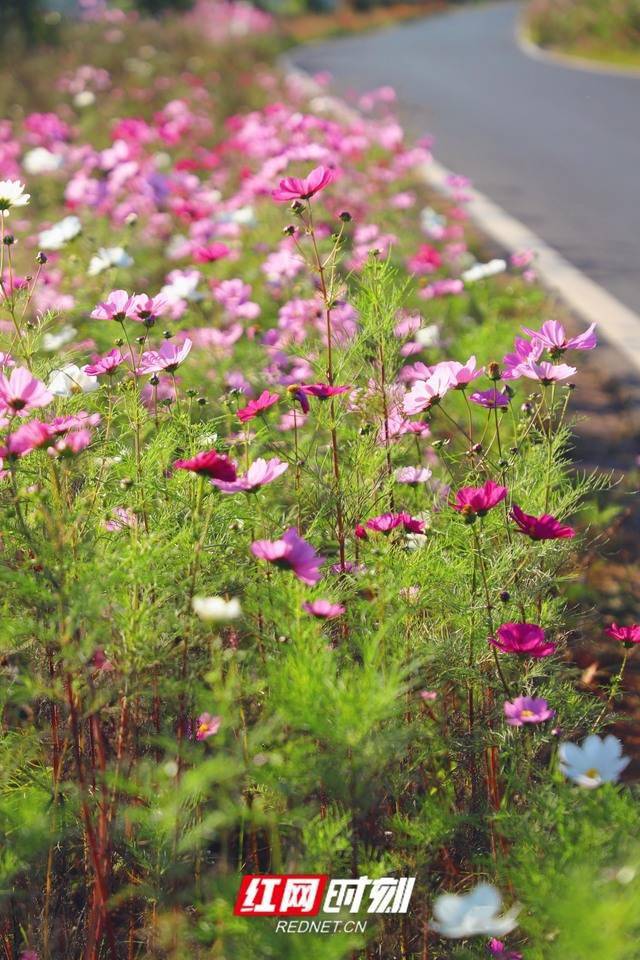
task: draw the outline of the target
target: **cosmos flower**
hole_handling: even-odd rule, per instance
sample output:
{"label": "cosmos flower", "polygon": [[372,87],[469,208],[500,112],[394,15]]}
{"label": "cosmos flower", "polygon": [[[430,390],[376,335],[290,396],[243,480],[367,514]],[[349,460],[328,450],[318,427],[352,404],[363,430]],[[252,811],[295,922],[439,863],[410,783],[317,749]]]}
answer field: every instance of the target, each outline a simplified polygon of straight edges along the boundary
{"label": "cosmos flower", "polygon": [[85,368],[81,368],[74,364],[67,364],[62,368],[52,371],[48,386],[50,391],[56,396],[68,397],[80,393],[89,393],[98,389],[99,385],[97,378],[88,374]]}
{"label": "cosmos flower", "polygon": [[412,517],[408,513],[403,512],[399,513],[387,513],[368,519],[365,525],[366,529],[386,534],[401,526],[405,532],[423,534],[426,526],[426,522]]}
{"label": "cosmos flower", "polygon": [[8,377],[0,371],[0,412],[23,416],[31,410],[48,405],[53,399],[52,394],[41,381],[34,377],[25,367],[14,367]]}
{"label": "cosmos flower", "polygon": [[473,283],[499,274],[505,271],[507,267],[506,260],[497,258],[485,263],[476,263],[462,273],[461,278],[466,283]]}
{"label": "cosmos flower", "polygon": [[44,250],[48,250],[55,251],[61,249],[69,242],[80,234],[82,228],[81,223],[78,217],[73,214],[64,218],[41,232],[38,237],[38,246]]}
{"label": "cosmos flower", "polygon": [[255,557],[265,560],[280,568],[290,570],[301,580],[310,585],[317,583],[320,577],[319,567],[324,563],[324,559],[319,556],[311,545],[298,535],[295,527],[291,527],[283,535],[281,539],[274,541],[263,540],[255,541],[251,544],[251,550]]}
{"label": "cosmos flower", "polygon": [[580,745],[569,742],[562,742],[559,747],[560,768],[564,775],[582,787],[593,789],[605,782],[617,782],[622,772],[630,762],[630,757],[622,755],[622,743],[613,734],[603,738],[591,733]]}
{"label": "cosmos flower", "polygon": [[25,192],[25,186],[20,182],[16,180],[0,180],[0,216],[5,217],[9,215],[11,209],[24,206],[28,204],[31,196]]}
{"label": "cosmos flower", "polygon": [[307,200],[328,186],[335,178],[334,171],[321,165],[312,170],[306,178],[288,177],[280,180],[278,188],[272,192],[273,199],[279,201]]}
{"label": "cosmos flower", "polygon": [[507,489],[488,479],[481,488],[469,487],[462,488],[456,492],[455,502],[450,505],[457,511],[469,516],[485,516],[488,511],[493,508],[507,496]]}
{"label": "cosmos flower", "polygon": [[212,478],[212,483],[221,491],[229,494],[239,492],[251,493],[256,491],[261,487],[274,481],[288,469],[288,463],[280,461],[277,457],[267,461],[262,458],[257,458],[250,466],[244,475],[232,481],[227,481],[220,479]]}
{"label": "cosmos flower", "polygon": [[346,612],[346,607],[338,603],[333,603],[324,599],[319,599],[311,601],[302,602],[302,609],[306,612],[318,619],[333,619],[338,617]]}
{"label": "cosmos flower", "polygon": [[133,265],[133,258],[127,253],[123,247],[99,248],[98,253],[91,258],[87,271],[87,274],[92,277],[98,275],[108,269],[113,267],[120,268],[127,268]]}
{"label": "cosmos flower", "polygon": [[165,370],[169,373],[173,373],[191,352],[192,342],[187,336],[182,344],[177,345],[166,339],[157,351],[148,351],[143,354],[138,365],[137,372],[140,376]]}
{"label": "cosmos flower", "polygon": [[122,354],[118,348],[115,348],[104,356],[95,358],[92,363],[85,366],[85,373],[89,376],[112,375],[124,359]]}
{"label": "cosmos flower", "polygon": [[278,394],[271,394],[268,390],[264,390],[257,399],[251,401],[244,407],[237,411],[238,418],[244,423],[249,421],[274,404],[278,402],[279,398]]}
{"label": "cosmos flower", "polygon": [[32,420],[21,425],[7,435],[5,445],[0,450],[0,458],[17,457],[22,457],[48,443],[52,435],[51,425],[36,420]]}
{"label": "cosmos flower", "polygon": [[227,482],[234,482],[237,476],[235,464],[225,455],[213,450],[199,452],[194,457],[186,459],[177,459],[173,464],[174,469],[187,470],[214,479]]}
{"label": "cosmos flower", "polygon": [[508,396],[494,387],[484,391],[477,391],[471,394],[469,398],[472,402],[487,409],[503,408],[508,407],[510,401]]}
{"label": "cosmos flower", "polygon": [[222,720],[221,716],[215,716],[205,711],[198,718],[198,724],[195,737],[197,741],[202,741],[216,734],[220,727]]}
{"label": "cosmos flower", "polygon": [[137,294],[130,295],[124,290],[119,289],[111,292],[105,301],[98,304],[90,314],[91,318],[105,320],[113,320],[122,324],[127,319],[137,319],[137,313],[139,304],[144,298]]}
{"label": "cosmos flower", "polygon": [[591,350],[597,346],[597,337],[595,333],[596,324],[592,323],[586,331],[575,337],[571,338],[567,336],[564,326],[559,321],[549,320],[544,323],[539,331],[535,331],[528,328],[522,328],[524,333],[533,340],[541,344],[550,351],[553,356],[558,356],[568,350]]}
{"label": "cosmos flower", "polygon": [[502,896],[495,887],[487,883],[482,883],[466,894],[443,894],[434,901],[433,911],[435,920],[430,926],[443,937],[454,939],[466,938],[478,935],[491,936],[500,936],[510,933],[517,925],[516,918],[519,908],[515,907],[501,916]]}
{"label": "cosmos flower", "polygon": [[575,368],[565,364],[559,364],[555,365],[547,361],[536,362],[531,360],[518,368],[521,375],[530,379],[538,380],[544,385],[549,385],[555,382],[567,379],[572,376],[577,372]]}
{"label": "cosmos flower", "polygon": [[614,622],[605,630],[605,634],[614,639],[629,645],[640,644],[640,624],[634,624],[627,626],[619,626]]}
{"label": "cosmos flower", "polygon": [[408,466],[399,468],[395,472],[394,477],[396,482],[414,486],[427,482],[433,474],[429,468]]}
{"label": "cosmos flower", "polygon": [[514,504],[510,515],[517,525],[520,533],[524,534],[534,540],[544,540],[574,538],[575,530],[570,526],[561,524],[556,518],[548,514],[544,514],[538,517],[524,513],[519,506]]}
{"label": "cosmos flower", "polygon": [[505,653],[511,653],[539,659],[552,655],[556,649],[556,644],[546,640],[545,631],[539,626],[534,624],[518,622],[510,622],[502,625],[497,630],[496,637],[490,637],[489,642],[498,649]]}
{"label": "cosmos flower", "polygon": [[502,960],[523,960],[523,955],[518,952],[509,950],[504,944],[503,942],[495,938],[492,938],[487,945],[487,949],[490,955],[502,958]]}
{"label": "cosmos flower", "polygon": [[196,596],[192,598],[192,609],[200,619],[206,622],[229,622],[240,617],[242,612],[240,602],[237,598],[232,598],[228,600],[223,597],[217,596],[206,597]]}
{"label": "cosmos flower", "polygon": [[527,696],[516,697],[512,702],[507,701],[503,704],[507,724],[518,727],[528,724],[534,724],[542,722],[554,716],[556,712],[549,708],[547,701],[542,698],[534,698]]}
{"label": "cosmos flower", "polygon": [[455,381],[451,371],[448,366],[439,368],[425,380],[418,380],[404,397],[403,404],[403,411],[409,415],[419,413],[440,402],[447,392],[455,386]]}

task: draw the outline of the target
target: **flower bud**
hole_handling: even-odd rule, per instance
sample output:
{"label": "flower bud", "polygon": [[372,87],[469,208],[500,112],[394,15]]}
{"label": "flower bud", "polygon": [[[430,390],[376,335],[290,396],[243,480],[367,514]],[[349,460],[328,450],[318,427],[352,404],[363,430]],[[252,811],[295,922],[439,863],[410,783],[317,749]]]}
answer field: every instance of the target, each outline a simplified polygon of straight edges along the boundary
{"label": "flower bud", "polygon": [[296,229],[294,225],[290,224],[285,226],[282,231],[283,235],[291,237],[295,234]]}
{"label": "flower bud", "polygon": [[347,223],[352,221],[352,215],[347,211],[343,211],[339,214],[339,218],[343,223]]}
{"label": "flower bud", "polygon": [[36,262],[42,265],[46,264],[48,261],[48,257],[43,251],[39,251],[36,256]]}
{"label": "flower bud", "polygon": [[487,373],[489,378],[493,381],[497,381],[501,379],[501,372],[499,364],[495,361],[491,361],[487,366]]}

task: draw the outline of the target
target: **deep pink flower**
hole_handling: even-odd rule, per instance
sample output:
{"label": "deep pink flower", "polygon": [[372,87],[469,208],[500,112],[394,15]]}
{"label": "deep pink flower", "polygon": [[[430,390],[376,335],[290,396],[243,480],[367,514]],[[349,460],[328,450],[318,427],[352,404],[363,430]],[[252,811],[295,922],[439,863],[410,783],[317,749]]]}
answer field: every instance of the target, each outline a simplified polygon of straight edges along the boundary
{"label": "deep pink flower", "polygon": [[283,535],[281,539],[275,541],[263,540],[256,541],[251,544],[251,552],[259,559],[263,559],[281,568],[291,570],[301,580],[310,585],[317,583],[320,578],[319,567],[324,563],[324,559],[317,554],[312,546],[298,535],[295,527],[291,527]]}
{"label": "deep pink flower", "polygon": [[84,411],[80,411],[76,414],[62,416],[53,418],[48,424],[53,434],[61,435],[71,430],[77,430],[97,426],[101,420],[100,414],[96,413],[90,414]]}
{"label": "deep pink flower", "polygon": [[16,367],[11,372],[9,377],[0,372],[0,412],[12,413],[16,415],[23,415],[33,409],[45,406],[53,400],[53,396],[41,381],[34,377],[26,368]]}
{"label": "deep pink flower", "polygon": [[640,624],[633,624],[629,626],[619,626],[614,622],[604,631],[608,636],[616,640],[618,640],[626,644],[640,644]]}
{"label": "deep pink flower", "polygon": [[316,383],[317,384],[302,385],[298,388],[303,394],[323,400],[328,398],[348,392],[352,388],[349,386],[332,386],[328,384]]}
{"label": "deep pink flower", "polygon": [[268,390],[264,390],[257,399],[250,401],[245,407],[238,410],[237,413],[238,418],[244,423],[249,421],[254,418],[259,414],[273,405],[278,402],[279,398],[277,394],[271,394]]}
{"label": "deep pink flower", "polygon": [[193,250],[193,258],[195,262],[203,264],[215,262],[228,256],[230,252],[229,248],[226,244],[219,242],[213,242],[209,244],[198,246]]}
{"label": "deep pink flower", "polygon": [[196,733],[196,740],[200,741],[204,740],[217,733],[221,724],[221,717],[212,715],[206,712],[200,715],[198,719],[198,725]]}
{"label": "deep pink flower", "polygon": [[324,599],[319,599],[309,602],[302,602],[302,608],[309,614],[319,619],[332,619],[340,616],[346,612],[346,607],[337,603],[333,603]]}
{"label": "deep pink flower", "polygon": [[496,956],[504,960],[523,960],[523,956],[521,953],[509,950],[502,941],[492,938],[487,945],[487,950],[492,956]]}
{"label": "deep pink flower", "polygon": [[244,475],[230,482],[222,479],[213,479],[212,483],[224,493],[255,492],[261,487],[275,480],[287,470],[289,465],[276,457],[266,462],[262,457],[255,460]]}
{"label": "deep pink flower", "polygon": [[228,482],[234,482],[237,476],[235,464],[225,455],[213,450],[198,453],[193,458],[176,460],[173,465],[175,469],[187,470],[217,480]]}
{"label": "deep pink flower", "polygon": [[477,391],[471,394],[469,399],[476,404],[488,409],[501,408],[508,407],[510,401],[508,396],[494,387],[484,391]]}
{"label": "deep pink flower", "polygon": [[288,177],[280,180],[278,188],[272,192],[273,199],[279,201],[307,200],[326,187],[335,179],[335,174],[330,168],[319,166],[312,170],[306,178]]}
{"label": "deep pink flower", "polygon": [[572,376],[577,372],[575,368],[565,364],[559,364],[555,365],[547,361],[536,362],[534,361],[529,361],[518,368],[521,375],[530,379],[538,380],[545,385],[549,385],[555,382],[567,379]]}
{"label": "deep pink flower", "polygon": [[64,436],[59,438],[53,446],[49,447],[47,451],[50,456],[72,456],[77,454],[88,447],[92,439],[90,431],[85,429],[74,431],[70,431]]}
{"label": "deep pink flower", "polygon": [[556,644],[546,640],[545,631],[538,625],[526,623],[509,622],[500,626],[497,631],[497,637],[490,637],[489,642],[503,652],[523,655],[537,659],[543,658],[552,655],[556,649]]}
{"label": "deep pink flower", "polygon": [[189,354],[193,343],[188,337],[180,346],[165,340],[158,351],[148,351],[143,354],[136,372],[140,375],[159,372],[165,370],[172,374]]}
{"label": "deep pink flower", "polygon": [[451,504],[454,509],[467,515],[482,517],[505,498],[508,490],[489,479],[483,486],[478,488],[470,487],[461,488],[456,494],[455,502]]}
{"label": "deep pink flower", "polygon": [[[89,661],[91,666],[97,671],[106,673],[111,672],[115,669],[113,664],[107,657],[103,649],[98,647]],[[20,960],[24,960],[27,954],[22,954]],[[33,952],[33,956],[37,959],[37,955]]]}
{"label": "deep pink flower", "polygon": [[547,701],[542,698],[534,698],[527,696],[516,697],[512,702],[506,701],[503,706],[507,724],[518,727],[528,724],[540,723],[554,716],[556,712],[549,708]]}
{"label": "deep pink flower", "polygon": [[0,458],[17,457],[22,457],[48,443],[52,435],[51,425],[34,420],[21,425],[14,431],[6,436],[6,445],[0,449]]}
{"label": "deep pink flower", "polygon": [[111,291],[106,301],[99,303],[90,315],[93,319],[112,320],[122,323],[127,319],[138,319],[138,311],[140,306],[147,298],[143,295],[130,295],[124,290]]}
{"label": "deep pink flower", "polygon": [[112,375],[124,359],[122,354],[118,348],[114,348],[104,356],[95,358],[93,362],[85,367],[85,373],[90,376]]}
{"label": "deep pink flower", "polygon": [[544,514],[538,517],[525,514],[518,505],[514,505],[510,515],[519,528],[519,531],[534,540],[545,540],[571,538],[575,537],[575,530],[570,526],[561,524],[556,518],[548,514]]}
{"label": "deep pink flower", "polygon": [[439,251],[434,247],[427,244],[422,244],[414,255],[408,259],[407,264],[409,272],[416,274],[426,274],[433,273],[442,266],[442,257]]}
{"label": "deep pink flower", "polygon": [[405,532],[423,534],[425,529],[425,521],[411,517],[408,513],[402,512],[400,513],[387,513],[371,518],[366,521],[365,527],[370,530],[386,534],[399,527],[403,528]]}
{"label": "deep pink flower", "polygon": [[557,356],[569,349],[584,350],[594,349],[597,345],[597,338],[595,332],[596,324],[594,323],[585,331],[581,334],[572,338],[567,337],[565,329],[561,323],[553,320],[544,322],[539,332],[526,328],[522,328],[525,334],[541,344],[550,351],[552,355]]}

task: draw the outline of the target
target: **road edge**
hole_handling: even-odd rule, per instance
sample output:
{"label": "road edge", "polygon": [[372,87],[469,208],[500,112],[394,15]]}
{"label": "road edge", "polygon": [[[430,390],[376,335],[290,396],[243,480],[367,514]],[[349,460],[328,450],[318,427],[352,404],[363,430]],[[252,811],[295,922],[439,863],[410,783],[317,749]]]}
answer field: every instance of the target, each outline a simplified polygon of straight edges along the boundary
{"label": "road edge", "polygon": [[[467,209],[471,218],[482,232],[508,252],[531,250],[536,254],[535,268],[542,285],[561,300],[578,317],[588,324],[597,322],[599,333],[628,359],[636,371],[640,373],[640,316],[587,276],[524,224],[509,214],[484,194],[472,187],[464,191],[469,197]],[[286,73],[313,98],[319,101],[318,108],[331,113],[347,122],[361,122],[361,115],[338,97],[328,95],[312,76],[294,64],[288,56],[281,60]],[[453,173],[437,161],[433,160],[419,168],[419,177],[429,186],[444,196],[450,196],[452,191],[447,182]]]}
{"label": "road edge", "polygon": [[616,65],[543,48],[532,39],[527,29],[526,21],[522,15],[516,24],[515,35],[516,44],[522,53],[529,58],[551,66],[562,67],[577,71],[617,77],[625,77],[638,80],[640,76],[640,68],[631,66]]}

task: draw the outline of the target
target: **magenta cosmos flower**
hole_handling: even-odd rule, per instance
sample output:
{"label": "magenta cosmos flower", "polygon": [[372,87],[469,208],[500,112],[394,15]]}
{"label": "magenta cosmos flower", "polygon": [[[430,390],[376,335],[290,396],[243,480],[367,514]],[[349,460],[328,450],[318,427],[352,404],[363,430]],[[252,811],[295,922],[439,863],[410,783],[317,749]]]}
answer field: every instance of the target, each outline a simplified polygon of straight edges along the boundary
{"label": "magenta cosmos flower", "polygon": [[90,376],[95,376],[106,375],[111,376],[123,361],[123,356],[119,348],[115,348],[102,357],[96,357],[93,362],[85,367],[85,373]]}
{"label": "magenta cosmos flower", "polygon": [[312,546],[298,535],[295,527],[291,527],[283,535],[281,539],[275,541],[263,540],[256,541],[251,544],[251,550],[255,557],[265,560],[282,569],[291,570],[301,580],[310,585],[317,583],[320,578],[319,567],[324,563],[324,559],[317,554]]}
{"label": "magenta cosmos flower", "polygon": [[21,457],[47,444],[51,438],[53,432],[50,425],[37,420],[33,420],[19,426],[14,432],[7,435],[5,447],[0,448],[0,458],[5,459],[9,457]]}
{"label": "magenta cosmos flower", "polygon": [[36,378],[25,368],[17,367],[12,370],[8,379],[4,373],[0,373],[0,412],[16,415],[23,415],[33,409],[45,406],[53,400],[53,396],[41,381]]}
{"label": "magenta cosmos flower", "polygon": [[237,411],[237,415],[241,422],[245,423],[254,418],[262,412],[278,402],[279,398],[277,394],[271,394],[267,389],[256,399],[251,401],[244,407]]}
{"label": "magenta cosmos flower", "polygon": [[497,636],[489,638],[490,643],[503,652],[523,655],[537,659],[543,658],[552,655],[556,649],[556,645],[546,640],[544,629],[535,624],[512,622],[501,625],[497,631]]}
{"label": "magenta cosmos flower", "polygon": [[508,407],[510,401],[508,396],[495,388],[491,388],[484,391],[477,391],[471,394],[469,399],[474,403],[488,409],[501,408]]}
{"label": "magenta cosmos flower", "polygon": [[535,540],[544,540],[574,538],[575,530],[571,527],[563,524],[552,515],[544,514],[538,517],[524,513],[519,506],[514,504],[510,515],[517,525],[520,532]]}
{"label": "magenta cosmos flower", "polygon": [[179,459],[173,462],[174,469],[186,470],[215,479],[227,482],[234,482],[237,476],[235,464],[225,455],[213,450],[200,452],[190,459]]}
{"label": "magenta cosmos flower", "polygon": [[507,948],[503,942],[495,938],[492,938],[487,945],[487,949],[490,955],[501,958],[501,960],[523,960],[523,955],[519,952],[513,951]]}
{"label": "magenta cosmos flower", "polygon": [[324,599],[318,599],[313,601],[309,601],[302,603],[302,609],[306,612],[318,619],[331,619],[339,617],[346,612],[346,607],[337,603],[333,603]]}
{"label": "magenta cosmos flower", "polygon": [[605,631],[606,635],[616,640],[618,640],[626,644],[640,644],[640,624],[633,624],[629,626],[620,626],[613,622]]}
{"label": "magenta cosmos flower", "polygon": [[273,199],[279,201],[308,200],[331,183],[335,178],[334,171],[321,165],[312,170],[306,178],[288,177],[280,180],[278,188],[272,192]]}
{"label": "magenta cosmos flower", "polygon": [[512,702],[507,701],[503,704],[507,724],[518,727],[528,724],[534,724],[542,722],[554,716],[556,712],[549,708],[547,701],[542,698],[534,698],[527,696],[516,697]]}
{"label": "magenta cosmos flower", "polygon": [[219,490],[229,494],[239,492],[251,493],[256,491],[261,487],[275,480],[288,469],[288,464],[275,457],[268,461],[258,457],[250,466],[245,474],[231,482],[221,479],[214,478],[212,482]]}
{"label": "magenta cosmos flower", "polygon": [[468,516],[483,516],[505,498],[508,490],[489,479],[483,486],[478,488],[472,487],[461,488],[456,494],[455,502],[451,504],[454,509]]}
{"label": "magenta cosmos flower", "polygon": [[111,292],[105,301],[99,303],[94,309],[90,315],[92,319],[113,320],[122,323],[127,319],[139,320],[139,310],[148,298],[144,295],[129,294],[124,290],[116,290]]}
{"label": "magenta cosmos flower", "polygon": [[143,354],[139,364],[137,372],[141,375],[160,372],[164,370],[172,374],[189,354],[192,346],[192,341],[187,337],[181,345],[174,344],[167,340],[161,346],[158,351],[148,351]]}
{"label": "magenta cosmos flower", "polygon": [[204,740],[217,733],[221,724],[221,717],[212,715],[206,712],[200,715],[198,719],[198,726],[196,732],[196,740],[200,741]]}
{"label": "magenta cosmos flower", "polygon": [[406,512],[399,513],[387,513],[372,518],[366,521],[365,527],[370,530],[386,534],[399,527],[403,528],[405,532],[423,534],[425,529],[425,521],[420,520],[412,517]]}
{"label": "magenta cosmos flower", "polygon": [[595,332],[596,324],[594,323],[585,331],[581,334],[572,338],[567,337],[565,329],[561,323],[553,320],[544,322],[539,332],[526,328],[522,328],[525,334],[540,343],[554,355],[559,355],[569,349],[582,350],[591,350],[597,346],[597,338]]}

